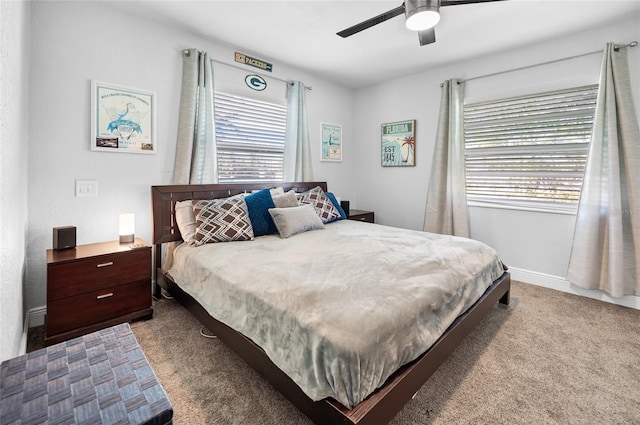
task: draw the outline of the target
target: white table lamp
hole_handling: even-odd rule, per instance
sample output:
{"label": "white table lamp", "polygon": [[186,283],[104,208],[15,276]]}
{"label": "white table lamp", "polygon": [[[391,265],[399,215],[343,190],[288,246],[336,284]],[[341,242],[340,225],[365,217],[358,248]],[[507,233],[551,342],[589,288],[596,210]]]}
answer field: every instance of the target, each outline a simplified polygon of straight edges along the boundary
{"label": "white table lamp", "polygon": [[119,219],[119,242],[123,243],[134,242],[135,224],[135,215],[132,213],[125,214],[120,214]]}

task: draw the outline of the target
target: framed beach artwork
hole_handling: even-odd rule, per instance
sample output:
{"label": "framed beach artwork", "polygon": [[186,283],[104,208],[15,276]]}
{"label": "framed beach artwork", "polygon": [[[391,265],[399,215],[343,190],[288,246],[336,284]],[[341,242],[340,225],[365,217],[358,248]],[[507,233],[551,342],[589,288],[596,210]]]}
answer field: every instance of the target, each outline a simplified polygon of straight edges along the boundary
{"label": "framed beach artwork", "polygon": [[325,123],[321,123],[321,161],[342,161],[342,137],[341,126]]}
{"label": "framed beach artwork", "polygon": [[148,91],[125,87],[93,80],[91,84],[91,112],[92,116],[91,129],[91,150],[96,151],[152,154],[156,152],[155,107],[155,93]]}
{"label": "framed beach artwork", "polygon": [[381,166],[388,167],[415,166],[416,119],[398,122],[386,123],[381,125]]}

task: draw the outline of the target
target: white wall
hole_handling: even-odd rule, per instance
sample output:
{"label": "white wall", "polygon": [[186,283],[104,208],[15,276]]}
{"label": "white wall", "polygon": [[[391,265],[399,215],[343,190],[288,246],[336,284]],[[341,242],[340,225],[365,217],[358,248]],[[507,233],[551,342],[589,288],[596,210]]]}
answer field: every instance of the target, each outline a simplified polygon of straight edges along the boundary
{"label": "white wall", "polygon": [[2,29],[0,36],[0,55],[1,59],[0,72],[0,108],[2,112],[0,120],[0,226],[2,233],[0,240],[0,296],[2,300],[0,304],[0,361],[16,356],[22,349],[23,321],[24,317],[23,296],[23,278],[25,266],[26,250],[25,238],[27,231],[27,178],[29,127],[27,96],[28,90],[28,60],[29,48],[28,27],[29,11],[27,2],[9,2],[1,1],[0,6],[0,22]]}
{"label": "white wall", "polygon": [[[422,230],[429,176],[440,102],[440,82],[452,78],[465,79],[599,50],[609,41],[624,43],[640,39],[640,16],[636,14],[623,21],[607,24],[584,33],[569,35],[540,44],[527,46],[488,57],[478,58],[438,68],[357,91],[355,125],[358,130],[357,144],[360,160],[357,164],[357,208],[375,210],[377,223]],[[496,248],[505,262],[515,271],[514,276],[523,280],[549,277],[564,284],[576,216],[560,214],[472,207],[470,211],[471,236]],[[601,54],[592,55],[466,82],[465,102],[473,102],[597,83],[600,70]],[[417,119],[416,168],[384,168],[380,166],[380,123],[408,119]],[[636,112],[640,111],[640,48],[628,48],[631,75],[635,77],[634,89]]]}
{"label": "white wall", "polygon": [[[56,226],[76,225],[78,245],[116,239],[118,216],[121,212],[134,212],[136,216],[136,235],[151,243],[151,213],[150,186],[171,183],[177,130],[182,69],[181,50],[193,47],[207,51],[217,60],[233,63],[234,51],[251,52],[220,44],[123,13],[105,4],[94,2],[32,2],[31,6],[32,66],[30,99],[32,132],[29,159],[29,204],[28,267],[25,298],[29,308],[46,304],[46,275],[45,250],[51,248],[52,228]],[[274,63],[274,76],[283,79],[297,79],[314,88],[307,95],[315,180],[325,180],[336,194],[346,199],[356,194],[352,168],[355,154],[353,123],[353,91],[281,63]],[[92,79],[157,92],[157,155],[144,155],[90,151],[90,83]],[[342,124],[345,143],[342,163],[320,163],[320,121]],[[248,67],[245,73],[215,63],[216,87],[249,95],[258,93],[244,87],[244,76],[256,70]],[[98,198],[76,198],[73,192],[75,179],[97,179]],[[261,95],[283,100],[285,84],[269,78],[269,88]]]}

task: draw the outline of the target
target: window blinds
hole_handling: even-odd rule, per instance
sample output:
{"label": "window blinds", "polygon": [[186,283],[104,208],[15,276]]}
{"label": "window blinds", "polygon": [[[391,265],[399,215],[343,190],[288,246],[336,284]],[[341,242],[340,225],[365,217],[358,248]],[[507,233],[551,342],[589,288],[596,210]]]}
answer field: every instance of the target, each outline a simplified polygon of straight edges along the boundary
{"label": "window blinds", "polygon": [[267,181],[283,181],[283,165],[284,145],[286,126],[286,106],[256,100],[222,93],[215,93],[215,119],[218,168],[218,178],[220,183]]}
{"label": "window blinds", "polygon": [[467,194],[468,200],[474,203],[575,211],[579,198],[593,124],[598,85],[582,87],[514,98],[464,105],[464,126]]}

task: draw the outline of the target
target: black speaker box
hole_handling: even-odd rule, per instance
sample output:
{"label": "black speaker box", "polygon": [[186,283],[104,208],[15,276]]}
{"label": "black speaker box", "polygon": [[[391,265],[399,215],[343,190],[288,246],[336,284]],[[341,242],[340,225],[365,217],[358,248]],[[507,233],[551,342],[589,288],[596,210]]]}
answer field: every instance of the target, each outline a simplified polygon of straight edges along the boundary
{"label": "black speaker box", "polygon": [[350,202],[347,200],[341,200],[340,203],[341,208],[344,210],[347,215],[349,215],[350,206]]}
{"label": "black speaker box", "polygon": [[63,227],[57,227],[53,228],[53,249],[58,250],[67,249],[76,247],[76,226],[65,226]]}

